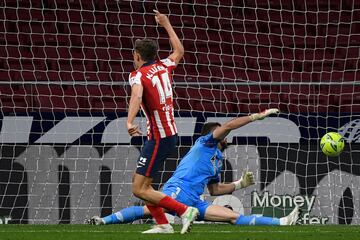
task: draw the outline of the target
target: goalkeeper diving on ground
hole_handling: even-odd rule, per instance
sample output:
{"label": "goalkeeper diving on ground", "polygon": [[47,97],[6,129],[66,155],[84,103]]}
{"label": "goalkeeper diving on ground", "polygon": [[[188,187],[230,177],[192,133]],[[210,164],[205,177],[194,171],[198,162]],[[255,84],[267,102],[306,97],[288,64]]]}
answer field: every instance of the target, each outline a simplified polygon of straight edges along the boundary
{"label": "goalkeeper diving on ground", "polygon": [[[201,135],[181,161],[172,176],[165,184],[162,190],[163,193],[171,197],[184,204],[197,208],[200,213],[197,220],[201,221],[204,220],[208,221],[225,222],[238,225],[292,225],[296,223],[299,215],[299,208],[295,207],[289,215],[281,218],[277,218],[254,215],[247,216],[237,213],[226,207],[214,205],[206,201],[202,200],[200,196],[203,194],[206,186],[211,196],[215,196],[228,194],[254,184],[254,177],[252,172],[245,171],[240,179],[231,183],[220,183],[220,173],[223,163],[223,158],[222,153],[227,147],[227,143],[226,136],[233,130],[241,127],[251,122],[264,119],[271,114],[278,113],[278,109],[268,109],[263,112],[236,118],[222,124],[215,122],[205,123],[201,131]],[[151,216],[149,211],[146,206],[131,206],[108,216],[101,218],[97,216],[92,217],[88,222],[89,224],[98,225],[124,223],[128,223],[146,217]],[[170,224],[154,225],[152,233],[173,233],[174,231]]]}

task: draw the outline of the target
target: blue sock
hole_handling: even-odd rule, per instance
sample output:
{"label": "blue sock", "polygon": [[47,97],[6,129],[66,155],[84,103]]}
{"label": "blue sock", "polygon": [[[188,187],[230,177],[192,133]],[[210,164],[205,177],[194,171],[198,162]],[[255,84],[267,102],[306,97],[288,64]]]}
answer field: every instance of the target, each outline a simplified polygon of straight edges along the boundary
{"label": "blue sock", "polygon": [[105,224],[129,223],[142,218],[144,215],[144,207],[140,206],[132,206],[127,208],[126,208],[119,211],[115,213],[108,216],[101,218],[104,220]]}
{"label": "blue sock", "polygon": [[280,221],[279,218],[265,217],[261,216],[253,215],[248,216],[240,215],[235,224],[238,225],[280,225]]}

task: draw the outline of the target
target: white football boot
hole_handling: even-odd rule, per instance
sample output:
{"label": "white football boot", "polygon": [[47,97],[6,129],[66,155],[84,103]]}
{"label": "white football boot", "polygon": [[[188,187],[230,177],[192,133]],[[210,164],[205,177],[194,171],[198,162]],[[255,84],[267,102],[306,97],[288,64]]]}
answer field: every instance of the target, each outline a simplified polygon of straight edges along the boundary
{"label": "white football boot", "polygon": [[180,233],[183,234],[187,233],[190,231],[192,223],[194,222],[199,214],[199,212],[197,208],[192,207],[188,207],[186,211],[180,216],[182,220],[182,225],[183,225]]}
{"label": "white football boot", "polygon": [[296,206],[290,214],[284,217],[280,218],[280,225],[295,225],[299,217],[299,215],[300,211],[298,206]]}
{"label": "white football boot", "polygon": [[98,216],[93,216],[91,219],[86,221],[87,224],[94,225],[104,225],[105,223],[102,218],[101,218]]}
{"label": "white football boot", "polygon": [[160,224],[152,226],[152,228],[148,230],[141,232],[144,234],[169,234],[174,233],[174,231],[173,227],[169,224]]}

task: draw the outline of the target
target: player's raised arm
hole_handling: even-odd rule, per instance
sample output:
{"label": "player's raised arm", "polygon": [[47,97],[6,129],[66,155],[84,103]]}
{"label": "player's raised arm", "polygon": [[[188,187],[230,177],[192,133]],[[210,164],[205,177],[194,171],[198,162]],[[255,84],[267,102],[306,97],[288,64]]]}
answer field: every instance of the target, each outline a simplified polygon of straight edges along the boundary
{"label": "player's raised arm", "polygon": [[264,111],[259,113],[251,114],[250,116],[246,116],[235,118],[225,123],[219,127],[214,130],[213,135],[214,138],[220,140],[224,139],[229,133],[229,132],[233,130],[241,127],[249,123],[257,120],[261,120],[265,118],[271,114],[278,113],[279,111],[280,110],[273,108],[275,109],[268,109]]}
{"label": "player's raised arm", "polygon": [[173,49],[173,53],[168,57],[174,61],[175,61],[176,65],[179,63],[182,58],[184,54],[184,48],[181,42],[173,28],[167,16],[163,14],[156,10],[155,11],[154,9],[156,22],[160,25],[164,27],[168,34]]}

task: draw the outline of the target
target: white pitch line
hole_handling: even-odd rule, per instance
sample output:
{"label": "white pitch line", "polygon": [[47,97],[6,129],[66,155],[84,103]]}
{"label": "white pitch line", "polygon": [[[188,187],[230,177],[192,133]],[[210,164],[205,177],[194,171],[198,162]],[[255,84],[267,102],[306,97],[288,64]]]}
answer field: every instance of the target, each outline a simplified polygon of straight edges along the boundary
{"label": "white pitch line", "polygon": [[[45,233],[43,232],[50,233],[52,232],[57,233],[77,233],[77,232],[81,233],[85,232],[94,233],[139,233],[143,230],[135,231],[120,231],[98,230],[19,230],[15,231],[15,230],[10,231],[4,230],[0,230],[0,233]],[[293,231],[277,230],[273,231],[255,230],[251,230],[229,231],[198,231],[192,230],[191,233],[312,233],[309,231]],[[315,233],[339,233],[339,231],[315,231],[317,232],[312,232]]]}

